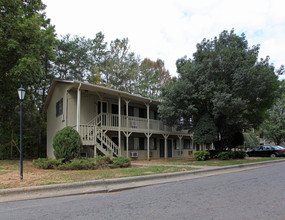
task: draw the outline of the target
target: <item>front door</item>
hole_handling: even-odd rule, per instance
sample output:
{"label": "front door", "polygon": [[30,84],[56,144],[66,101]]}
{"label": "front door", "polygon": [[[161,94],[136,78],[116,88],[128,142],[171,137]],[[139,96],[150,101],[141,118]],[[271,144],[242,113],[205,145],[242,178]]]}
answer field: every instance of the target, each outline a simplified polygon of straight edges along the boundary
{"label": "front door", "polygon": [[164,158],[165,153],[164,148],[164,139],[160,139],[160,158]]}
{"label": "front door", "polygon": [[168,140],[167,143],[167,152],[168,158],[171,158],[172,156],[172,140]]}

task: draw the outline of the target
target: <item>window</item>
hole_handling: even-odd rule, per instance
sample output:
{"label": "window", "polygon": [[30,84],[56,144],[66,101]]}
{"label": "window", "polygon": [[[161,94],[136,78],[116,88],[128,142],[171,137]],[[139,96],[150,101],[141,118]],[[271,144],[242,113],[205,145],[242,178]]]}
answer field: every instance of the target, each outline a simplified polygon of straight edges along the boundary
{"label": "window", "polygon": [[145,150],[145,138],[139,138],[139,150]]}
{"label": "window", "polygon": [[150,150],[156,150],[157,149],[156,144],[157,140],[156,142],[156,138],[150,138]]}
{"label": "window", "polygon": [[63,98],[61,98],[56,104],[56,117],[57,117],[63,114]]}
{"label": "window", "polygon": [[142,118],[147,118],[147,110],[145,109],[140,108],[139,111],[139,117]]}
{"label": "window", "polygon": [[[105,102],[103,102],[103,106],[102,107],[103,113],[107,113],[107,103]],[[102,113],[101,112],[101,101],[98,101],[98,114]]]}
{"label": "window", "polygon": [[183,149],[190,149],[191,147],[190,143],[190,139],[184,139]]}
{"label": "window", "polygon": [[150,110],[150,119],[155,119],[153,120],[157,119],[157,115],[156,111]]}
{"label": "window", "polygon": [[[128,150],[135,150],[134,143],[134,138],[133,137],[129,137],[128,143],[129,141],[128,145],[129,144]],[[126,152],[126,148],[127,144],[126,142],[127,138],[125,136],[124,139],[124,148]]]}
{"label": "window", "polygon": [[112,114],[118,114],[119,111],[118,106],[117,104],[112,104]]}
{"label": "window", "polygon": [[175,150],[179,150],[180,148],[180,140],[179,139],[175,139],[174,142],[174,148]]}

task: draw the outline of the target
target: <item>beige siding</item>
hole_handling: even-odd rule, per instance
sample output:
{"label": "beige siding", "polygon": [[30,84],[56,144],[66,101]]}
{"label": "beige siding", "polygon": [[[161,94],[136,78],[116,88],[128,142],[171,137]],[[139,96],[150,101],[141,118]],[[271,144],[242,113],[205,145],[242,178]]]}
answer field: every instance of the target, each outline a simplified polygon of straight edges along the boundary
{"label": "beige siding", "polygon": [[[66,93],[68,85],[66,84],[58,84],[55,88],[50,102],[47,111],[47,157],[50,158],[54,158],[52,143],[53,136],[54,136],[57,131],[65,127],[66,125]],[[56,104],[62,97],[63,99],[63,114],[56,117]]]}
{"label": "beige siding", "polygon": [[76,109],[77,103],[77,96],[76,92],[70,92],[72,91],[68,92],[67,97],[68,95],[68,102],[67,109],[68,113],[67,118],[67,124],[68,126],[72,126],[72,127],[76,126],[76,122],[77,118],[76,120],[77,114],[76,116],[77,107]]}
{"label": "beige siding", "polygon": [[82,91],[81,94],[81,109],[80,120],[80,124],[86,124],[96,116],[97,101],[95,96],[89,94],[84,91]]}

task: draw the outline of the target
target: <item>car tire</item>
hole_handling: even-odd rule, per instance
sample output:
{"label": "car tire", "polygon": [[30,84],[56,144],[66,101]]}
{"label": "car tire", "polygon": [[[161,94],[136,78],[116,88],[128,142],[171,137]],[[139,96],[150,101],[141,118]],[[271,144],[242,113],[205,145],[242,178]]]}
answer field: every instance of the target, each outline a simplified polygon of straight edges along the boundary
{"label": "car tire", "polygon": [[271,158],[275,158],[277,156],[275,154],[271,154],[270,156]]}

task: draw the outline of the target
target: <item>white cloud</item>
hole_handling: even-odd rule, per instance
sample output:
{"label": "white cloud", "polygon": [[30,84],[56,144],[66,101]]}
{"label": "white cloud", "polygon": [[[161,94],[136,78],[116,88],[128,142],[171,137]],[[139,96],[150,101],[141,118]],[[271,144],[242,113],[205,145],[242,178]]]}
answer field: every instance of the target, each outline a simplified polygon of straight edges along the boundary
{"label": "white cloud", "polygon": [[211,39],[218,35],[221,31],[234,29],[239,34],[244,32],[249,43],[249,46],[259,44],[261,45],[260,56],[263,57],[269,55],[277,68],[284,62],[285,58],[284,50],[285,48],[284,36],[285,30],[285,14],[283,11],[285,3],[280,0],[242,0],[238,1],[232,0],[206,0],[202,1],[192,0],[146,0],[142,1],[122,0],[118,1],[114,0],[81,0],[80,2],[73,0],[42,0],[47,6],[47,15],[56,26],[56,30],[59,35],[70,33],[93,38],[100,30],[105,35],[106,41],[110,42],[113,39],[128,37],[130,41],[131,50],[143,58],[147,57],[154,60],[159,58],[165,61],[165,65],[174,76],[176,71],[175,63],[177,59],[186,55],[190,58],[196,50],[196,44],[202,41],[203,38]]}

